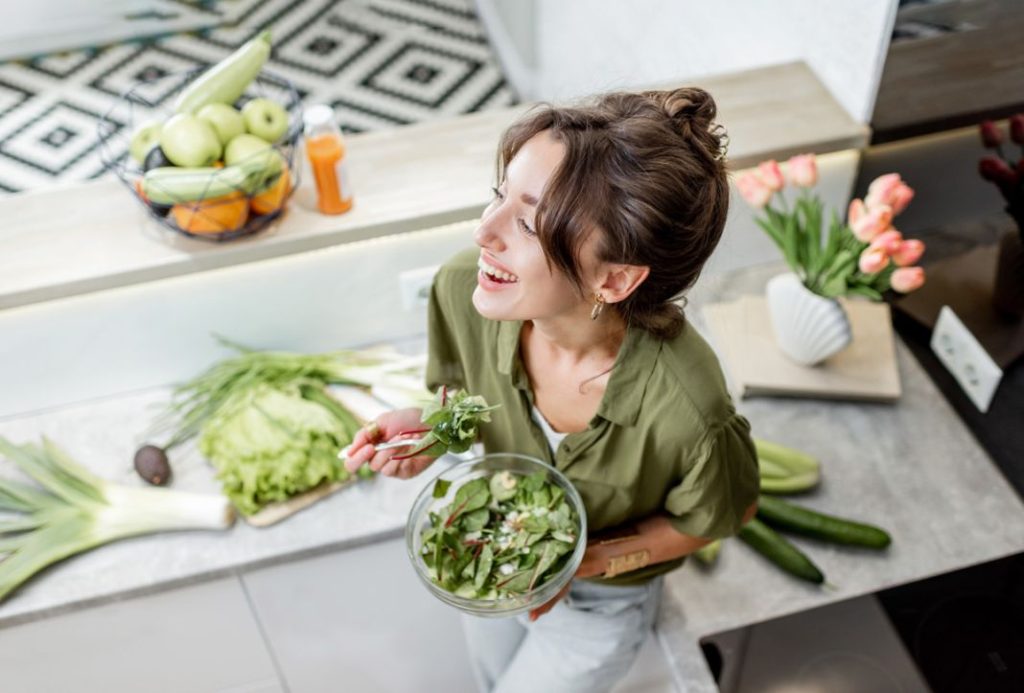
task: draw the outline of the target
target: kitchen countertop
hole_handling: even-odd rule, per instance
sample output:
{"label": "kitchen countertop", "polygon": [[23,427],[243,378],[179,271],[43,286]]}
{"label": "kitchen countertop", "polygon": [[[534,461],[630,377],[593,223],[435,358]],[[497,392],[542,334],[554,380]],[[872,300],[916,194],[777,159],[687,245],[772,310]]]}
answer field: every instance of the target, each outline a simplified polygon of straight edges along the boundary
{"label": "kitchen countertop", "polygon": [[[819,510],[880,525],[889,531],[894,541],[884,553],[795,539],[823,571],[829,586],[819,587],[789,577],[735,538],[725,543],[715,566],[709,570],[692,561],[668,576],[657,631],[665,655],[669,658],[679,689],[694,693],[718,691],[699,648],[700,637],[805,610],[1024,551],[1024,505],[899,338],[896,353],[904,392],[900,400],[892,405],[767,397],[742,400],[736,406],[751,422],[754,435],[802,449],[822,460],[822,485],[812,493],[799,497],[800,503]],[[691,297],[690,317],[706,334],[698,307],[712,301],[725,301],[762,290],[767,279],[784,270],[780,267],[759,267],[723,277],[703,278]]]}
{"label": "kitchen countertop", "polygon": [[[0,197],[0,255],[4,260],[0,281],[0,310],[75,295],[213,269],[450,223],[478,216],[490,199],[499,134],[529,107],[524,105],[346,137],[356,203],[351,213],[330,217],[317,213],[308,166],[285,215],[260,234],[226,243],[213,243],[181,236],[153,221],[118,179],[109,178]],[[851,118],[802,61],[692,80],[712,92],[719,107],[719,120],[730,130],[729,161],[734,170],[752,165],[765,158],[783,158],[799,152],[825,153],[867,145],[869,129]]]}
{"label": "kitchen countertop", "polygon": [[[905,395],[894,405],[765,398],[738,401],[737,408],[751,420],[756,435],[808,451],[823,460],[822,487],[801,500],[810,506],[878,523],[892,532],[894,543],[884,554],[803,543],[835,586],[820,589],[788,577],[735,540],[728,541],[713,571],[704,571],[691,562],[668,576],[657,636],[683,690],[716,691],[698,646],[700,636],[833,602],[1024,550],[1024,507],[906,349],[900,342],[896,351]],[[240,522],[227,532],[182,532],[124,540],[72,558],[34,577],[0,606],[0,628],[78,608],[165,589],[249,569],[399,536],[413,498],[430,478],[426,475],[411,481],[378,478],[344,490],[276,526],[259,530]],[[0,434],[20,443],[47,434],[80,461],[111,480],[140,485],[129,460],[167,391],[159,389],[88,402],[32,415],[0,420]],[[704,278],[691,296],[689,315],[700,328],[699,306],[759,289],[779,268],[761,267],[730,275]],[[182,449],[174,457],[176,489],[214,492],[217,486],[210,469],[194,449]]]}

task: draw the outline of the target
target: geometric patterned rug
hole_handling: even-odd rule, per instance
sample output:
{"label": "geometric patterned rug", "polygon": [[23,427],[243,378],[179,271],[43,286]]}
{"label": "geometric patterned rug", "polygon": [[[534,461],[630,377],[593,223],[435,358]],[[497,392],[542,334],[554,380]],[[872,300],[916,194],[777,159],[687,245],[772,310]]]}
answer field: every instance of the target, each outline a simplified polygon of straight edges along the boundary
{"label": "geometric patterned rug", "polygon": [[[389,128],[436,118],[515,105],[515,96],[503,75],[470,0],[239,0],[207,6],[206,11],[221,15],[219,26],[197,33],[171,35],[143,43],[128,43],[0,63],[0,194],[32,189],[58,182],[85,180],[110,175],[100,159],[96,131],[98,119],[136,82],[215,63],[263,29],[271,29],[274,47],[266,69],[293,82],[304,104],[331,104],[344,131],[351,133]],[[159,103],[160,95],[146,95]]]}

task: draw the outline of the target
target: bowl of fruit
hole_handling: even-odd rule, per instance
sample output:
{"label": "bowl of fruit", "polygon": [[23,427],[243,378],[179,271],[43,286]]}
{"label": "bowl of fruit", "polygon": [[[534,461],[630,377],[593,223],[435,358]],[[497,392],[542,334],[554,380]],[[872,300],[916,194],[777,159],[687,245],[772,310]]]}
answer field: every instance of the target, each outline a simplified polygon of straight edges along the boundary
{"label": "bowl of fruit", "polygon": [[433,479],[415,499],[406,528],[407,552],[418,576],[434,596],[463,612],[486,617],[509,617],[537,608],[554,598],[576,573],[586,550],[586,513],[580,495],[570,481],[556,469],[538,459],[524,455],[499,452],[453,465]]}
{"label": "bowl of fruit", "polygon": [[212,240],[226,240],[260,231],[283,212],[296,185],[298,167],[294,165],[295,150],[302,130],[301,100],[291,82],[262,70],[270,52],[270,33],[265,30],[214,66],[185,73],[172,73],[136,84],[99,120],[98,131],[101,158],[161,226],[189,236]]}

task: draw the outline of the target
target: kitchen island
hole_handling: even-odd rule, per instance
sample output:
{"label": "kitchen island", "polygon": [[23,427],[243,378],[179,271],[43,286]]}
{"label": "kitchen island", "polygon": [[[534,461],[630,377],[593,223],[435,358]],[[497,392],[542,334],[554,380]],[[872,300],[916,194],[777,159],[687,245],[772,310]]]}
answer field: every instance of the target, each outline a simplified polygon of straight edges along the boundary
{"label": "kitchen island", "polygon": [[[755,435],[802,449],[822,459],[823,481],[819,489],[800,500],[809,506],[879,524],[892,533],[893,545],[880,553],[815,544],[810,551],[832,585],[815,587],[787,576],[736,540],[727,543],[714,569],[707,572],[690,563],[668,576],[656,635],[681,691],[716,691],[697,641],[705,635],[846,599],[1024,550],[1024,506],[901,342],[896,345],[904,396],[894,405],[769,398],[743,400],[736,405],[751,420]],[[240,522],[227,532],[184,532],[126,540],[68,560],[35,578],[0,606],[0,628],[90,606],[246,572],[311,556],[336,553],[341,561],[349,549],[402,536],[407,511],[426,477],[407,482],[381,477],[342,491],[278,525],[260,530]],[[131,455],[167,390],[157,389],[0,421],[0,434],[19,442],[49,435],[102,476],[126,483],[139,483],[130,466]],[[689,316],[701,330],[700,306],[757,291],[780,268],[770,266],[703,278],[691,297]],[[214,492],[217,485],[210,469],[192,448],[175,456],[175,488]]]}

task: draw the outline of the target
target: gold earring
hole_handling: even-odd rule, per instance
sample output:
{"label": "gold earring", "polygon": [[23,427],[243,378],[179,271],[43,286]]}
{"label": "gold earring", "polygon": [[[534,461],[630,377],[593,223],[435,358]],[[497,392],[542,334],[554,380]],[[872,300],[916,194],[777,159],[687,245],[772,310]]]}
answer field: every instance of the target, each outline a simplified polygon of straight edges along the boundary
{"label": "gold earring", "polygon": [[590,316],[591,320],[595,320],[599,317],[603,310],[605,304],[605,300],[601,294],[598,292],[595,296],[595,303],[592,309]]}

